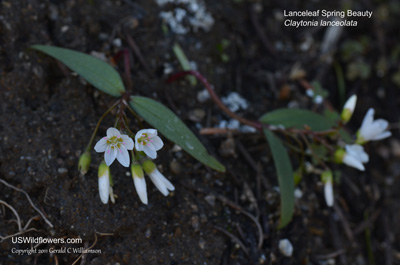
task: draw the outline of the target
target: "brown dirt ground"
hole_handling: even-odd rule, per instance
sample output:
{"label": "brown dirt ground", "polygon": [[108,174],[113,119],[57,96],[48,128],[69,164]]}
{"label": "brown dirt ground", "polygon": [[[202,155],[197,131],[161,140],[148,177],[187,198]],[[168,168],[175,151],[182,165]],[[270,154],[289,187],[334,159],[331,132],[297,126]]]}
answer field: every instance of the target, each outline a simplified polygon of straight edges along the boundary
{"label": "brown dirt ground", "polygon": [[[126,33],[133,37],[150,72],[134,57],[132,76],[134,83],[134,94],[152,97],[171,108],[198,135],[198,130],[190,115],[194,109],[206,110],[206,117],[199,122],[204,126],[213,126],[226,117],[212,102],[200,103],[195,98],[201,86],[191,87],[185,80],[166,86],[163,74],[164,63],[170,63],[176,73],[179,65],[171,50],[174,41],[178,41],[190,59],[196,62],[200,72],[210,80],[219,95],[225,95],[230,91],[237,91],[252,104],[239,115],[255,119],[265,112],[293,102],[303,107],[311,106],[299,83],[287,78],[294,64],[301,63],[309,81],[319,80],[330,93],[329,99],[337,110],[340,102],[337,87],[337,79],[333,66],[320,56],[319,48],[326,28],[284,28],[279,17],[283,10],[320,9],[341,9],[339,4],[323,4],[317,1],[206,1],[206,6],[217,21],[210,32],[191,32],[183,37],[163,33],[158,15],[161,9],[172,9],[173,4],[160,9],[154,1],[21,0],[17,1],[0,1],[0,178],[26,191],[55,227],[51,228],[39,217],[28,226],[37,230],[28,232],[24,236],[64,238],[81,237],[84,244],[41,244],[38,249],[70,247],[89,247],[97,239],[94,249],[101,249],[101,254],[87,254],[79,264],[347,264],[400,264],[400,194],[400,171],[397,130],[391,139],[367,145],[371,160],[363,173],[339,165],[343,177],[335,188],[337,209],[327,209],[318,176],[308,176],[299,184],[304,196],[297,200],[294,219],[285,229],[277,230],[279,218],[279,197],[275,173],[266,142],[256,134],[237,134],[233,135],[235,152],[227,156],[221,155],[221,144],[227,140],[227,135],[199,136],[204,145],[228,168],[225,174],[215,172],[205,167],[182,151],[172,152],[172,142],[167,142],[156,161],[177,189],[165,199],[148,181],[149,206],[142,205],[138,199],[131,179],[123,168],[113,164],[114,190],[118,196],[116,204],[103,205],[98,196],[96,171],[102,157],[92,151],[92,167],[84,178],[76,171],[79,155],[86,145],[98,119],[114,99],[96,90],[81,79],[67,73],[55,60],[29,49],[32,44],[46,44],[69,48],[87,53],[97,51],[113,57],[117,51],[110,43],[115,38],[121,38],[123,47],[127,47]],[[358,28],[344,28],[337,47],[347,40],[369,39],[368,47],[355,59],[362,60],[371,66],[371,74],[365,79],[346,80],[347,94],[358,93],[360,102],[350,128],[356,130],[369,106],[377,109],[377,115],[397,125],[399,110],[399,91],[391,79],[399,64],[399,57],[392,55],[398,47],[399,11],[395,1],[367,1],[352,4],[351,8],[376,12],[372,19],[360,19]],[[9,238],[0,243],[0,264],[72,264],[80,254],[44,254],[22,255],[13,254],[11,249],[27,249],[31,244],[14,244]],[[0,199],[15,208],[24,224],[37,214],[29,204],[25,196],[0,183]],[[0,207],[0,236],[10,235],[18,231],[14,215],[8,208]],[[281,238],[289,238],[294,248],[294,255],[288,259],[279,252],[278,243]],[[254,222],[238,210],[236,205],[257,217],[262,230],[263,246],[257,249],[259,234]],[[231,43],[224,51],[229,57],[229,62],[222,62],[217,47],[224,38]],[[388,59],[384,75],[377,75],[376,66],[381,57]],[[110,117],[103,122],[99,134],[103,134],[113,121]],[[226,231],[242,241],[248,253],[244,252]],[[346,70],[347,64],[336,51],[334,58]],[[300,48],[308,39],[311,46],[306,51]],[[109,38],[99,38],[99,33],[106,33]],[[386,19],[382,19],[379,12],[387,12]]]}

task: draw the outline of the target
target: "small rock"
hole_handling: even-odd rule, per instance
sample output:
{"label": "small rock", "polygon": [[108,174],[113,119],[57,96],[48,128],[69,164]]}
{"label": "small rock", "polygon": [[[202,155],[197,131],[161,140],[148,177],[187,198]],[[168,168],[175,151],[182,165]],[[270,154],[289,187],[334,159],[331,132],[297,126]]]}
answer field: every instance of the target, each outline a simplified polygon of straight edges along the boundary
{"label": "small rock", "polygon": [[206,196],[205,199],[207,203],[211,206],[214,206],[215,204],[215,199],[216,199],[214,195],[210,194]]}
{"label": "small rock", "polygon": [[65,174],[69,171],[65,168],[58,168],[57,170],[59,174]]}
{"label": "small rock", "polygon": [[400,158],[400,142],[398,140],[394,139],[393,138],[390,142],[391,150],[392,153],[395,157]]}
{"label": "small rock", "polygon": [[173,174],[179,174],[181,171],[181,167],[179,163],[178,163],[175,159],[171,161],[170,164],[170,169]]}
{"label": "small rock", "polygon": [[221,143],[219,151],[221,155],[225,157],[229,157],[231,156],[235,158],[237,157],[237,155],[235,149],[235,141],[231,135],[228,135],[228,138],[224,141]]}
{"label": "small rock", "polygon": [[194,214],[191,218],[191,224],[193,228],[197,231],[199,230],[199,216],[195,215]]}
{"label": "small rock", "polygon": [[189,113],[189,117],[188,117],[191,121],[196,122],[200,122],[205,117],[206,113],[203,109],[195,109]]}
{"label": "small rock", "polygon": [[206,101],[210,98],[210,95],[208,91],[206,90],[208,89],[205,89],[197,93],[197,100],[201,103],[205,102]]}
{"label": "small rock", "polygon": [[177,152],[182,151],[182,148],[178,145],[175,144],[172,148],[172,150],[171,148],[172,152]]}
{"label": "small rock", "polygon": [[204,249],[206,244],[206,241],[202,238],[200,238],[199,243],[199,247],[202,249]]}
{"label": "small rock", "polygon": [[295,197],[296,199],[300,199],[301,198],[303,194],[301,190],[302,189],[296,188],[294,192]]}
{"label": "small rock", "polygon": [[122,46],[122,42],[121,39],[117,38],[113,40],[112,43],[114,47],[119,48]]}
{"label": "small rock", "polygon": [[145,232],[145,234],[144,234],[146,238],[150,238],[151,236],[151,231],[149,227]]}
{"label": "small rock", "polygon": [[293,247],[291,243],[288,239],[281,239],[279,242],[279,249],[282,254],[287,257],[291,257],[293,253]]}

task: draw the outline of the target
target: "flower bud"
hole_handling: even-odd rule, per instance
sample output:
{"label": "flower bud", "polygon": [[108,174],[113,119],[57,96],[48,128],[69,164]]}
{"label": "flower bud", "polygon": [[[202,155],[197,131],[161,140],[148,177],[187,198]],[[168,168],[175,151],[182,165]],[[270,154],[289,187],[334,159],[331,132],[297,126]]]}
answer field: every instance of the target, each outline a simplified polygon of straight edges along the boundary
{"label": "flower bud", "polygon": [[141,165],[132,163],[131,168],[132,177],[134,182],[135,188],[139,197],[143,204],[148,204],[147,190],[146,183],[144,176],[144,173]]}
{"label": "flower bud", "polygon": [[150,160],[145,160],[142,164],[142,166],[143,170],[147,173],[145,174],[150,174],[154,172],[156,168],[156,165]]}
{"label": "flower bud", "polygon": [[324,193],[326,204],[330,207],[332,207],[334,203],[333,186],[332,184],[333,180],[332,173],[330,170],[326,170],[328,171],[324,171],[321,175],[321,178],[324,184]]}
{"label": "flower bud", "polygon": [[108,202],[109,197],[110,193],[110,170],[109,168],[104,161],[99,165],[98,172],[98,179],[99,193],[101,200],[104,204],[107,204]]}
{"label": "flower bud", "polygon": [[346,154],[346,151],[343,149],[341,148],[337,150],[334,154],[334,162],[339,164],[343,163],[343,159]]}
{"label": "flower bud", "polygon": [[78,169],[80,172],[82,176],[86,174],[89,168],[91,161],[91,156],[89,151],[86,151],[80,156],[78,165]]}
{"label": "flower bud", "polygon": [[131,169],[132,177],[144,178],[144,174],[142,166],[139,164],[133,164],[131,165]]}
{"label": "flower bud", "polygon": [[341,120],[345,123],[347,123],[351,118],[355,108],[357,100],[357,96],[355,94],[348,99],[344,105],[343,110],[341,114]]}

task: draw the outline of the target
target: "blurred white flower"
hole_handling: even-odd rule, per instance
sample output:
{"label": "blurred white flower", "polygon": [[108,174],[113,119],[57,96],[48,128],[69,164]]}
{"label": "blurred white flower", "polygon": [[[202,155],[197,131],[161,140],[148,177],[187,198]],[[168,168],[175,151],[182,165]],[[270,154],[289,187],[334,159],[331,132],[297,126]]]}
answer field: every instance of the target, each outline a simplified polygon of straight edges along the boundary
{"label": "blurred white flower", "polygon": [[351,118],[355,108],[357,100],[357,96],[355,94],[348,99],[344,105],[343,110],[341,114],[341,118],[344,123],[348,122]]}
{"label": "blurred white flower", "polygon": [[153,183],[157,188],[164,196],[168,195],[170,191],[174,191],[175,189],[174,187],[169,180],[165,178],[157,168],[153,162],[149,160],[147,160],[142,163],[143,170],[144,170],[146,174],[148,174]]}
{"label": "blurred white flower", "polygon": [[139,131],[138,131],[135,137],[136,149],[136,150],[141,151],[142,151],[148,156],[154,160],[157,156],[157,151],[161,149],[163,146],[163,142],[160,137],[157,136],[157,130],[153,129],[143,129]]}
{"label": "blurred white flower", "polygon": [[342,159],[342,162],[347,165],[351,167],[353,167],[361,171],[365,170],[363,163],[367,163],[369,161],[369,157],[367,153],[365,153],[364,149],[361,145],[355,144],[353,145],[346,145],[345,148],[346,151]]}
{"label": "blurred white flower", "polygon": [[140,164],[132,164],[131,168],[132,178],[133,178],[135,187],[139,197],[143,204],[148,204],[147,190],[146,183],[144,176],[143,170]]}
{"label": "blurred white flower", "polygon": [[107,166],[105,162],[102,162],[99,167],[98,172],[98,185],[100,198],[103,203],[107,205],[108,201],[110,193],[110,170],[108,166]]}
{"label": "blurred white flower", "polygon": [[130,161],[128,150],[133,150],[134,145],[133,141],[130,137],[126,135],[122,135],[118,129],[110,127],[107,131],[107,136],[103,138],[97,142],[94,148],[96,152],[105,152],[104,157],[105,161],[108,167],[113,163],[116,158],[124,167],[129,167]]}
{"label": "blurred white flower", "polygon": [[158,169],[155,169],[153,172],[149,173],[148,174],[153,183],[161,193],[165,196],[167,196],[168,195],[170,191],[174,191],[175,189],[171,182],[167,179],[161,174]]}
{"label": "blurred white flower", "polygon": [[334,203],[333,184],[333,179],[332,172],[329,170],[325,171],[321,174],[321,179],[324,184],[324,195],[326,203],[329,207],[332,207]]}
{"label": "blurred white flower", "polygon": [[331,178],[324,183],[324,193],[326,204],[330,207],[332,207],[334,203],[333,187],[332,180]]}
{"label": "blurred white flower", "polygon": [[378,119],[374,121],[374,112],[375,112],[373,108],[370,108],[366,114],[363,120],[361,127],[358,132],[357,135],[357,141],[355,141],[359,144],[362,144],[368,141],[375,140],[380,140],[391,136],[391,132],[386,130],[388,126],[388,122],[386,120],[382,119]]}

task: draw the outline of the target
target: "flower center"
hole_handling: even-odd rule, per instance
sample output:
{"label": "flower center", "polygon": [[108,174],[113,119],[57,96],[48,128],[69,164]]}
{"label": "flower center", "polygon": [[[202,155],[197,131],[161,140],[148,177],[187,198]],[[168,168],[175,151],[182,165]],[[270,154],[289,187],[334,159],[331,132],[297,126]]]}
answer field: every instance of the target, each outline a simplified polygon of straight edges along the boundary
{"label": "flower center", "polygon": [[107,145],[110,145],[113,150],[115,147],[120,148],[121,144],[123,141],[119,136],[119,138],[116,136],[112,136],[111,138],[107,139]]}
{"label": "flower center", "polygon": [[142,133],[142,135],[139,139],[138,137],[138,143],[143,145],[145,146],[149,141],[150,143],[150,140],[147,133]]}

